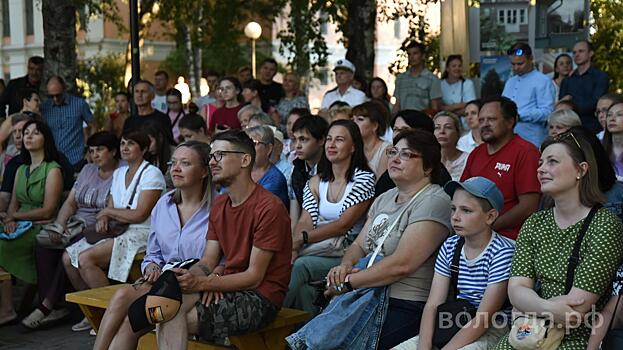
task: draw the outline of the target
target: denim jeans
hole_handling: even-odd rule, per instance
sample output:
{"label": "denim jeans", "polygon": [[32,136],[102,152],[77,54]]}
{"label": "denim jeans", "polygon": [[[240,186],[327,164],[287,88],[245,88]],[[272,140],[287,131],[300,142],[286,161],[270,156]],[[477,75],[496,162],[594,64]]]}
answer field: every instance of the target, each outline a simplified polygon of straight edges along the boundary
{"label": "denim jeans", "polygon": [[[372,350],[376,349],[388,304],[388,291],[387,287],[361,288],[334,298],[324,311],[313,319],[297,332],[287,337],[286,340],[292,349],[297,350],[312,349],[316,350],[329,349],[368,349]],[[358,266],[365,267],[366,259],[362,259]]]}
{"label": "denim jeans", "polygon": [[381,332],[378,349],[380,350],[389,349],[409,339],[418,335],[425,302],[420,302],[404,300],[393,298],[389,298],[387,314]]}

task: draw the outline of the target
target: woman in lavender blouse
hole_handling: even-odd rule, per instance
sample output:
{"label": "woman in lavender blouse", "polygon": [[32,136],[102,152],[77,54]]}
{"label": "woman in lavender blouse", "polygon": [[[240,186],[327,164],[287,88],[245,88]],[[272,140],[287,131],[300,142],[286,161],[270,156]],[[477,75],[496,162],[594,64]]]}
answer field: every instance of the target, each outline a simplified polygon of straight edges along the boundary
{"label": "woman in lavender blouse", "polygon": [[152,284],[160,276],[162,267],[168,262],[175,262],[202,256],[206,241],[206,235],[210,209],[214,190],[209,169],[210,151],[209,145],[196,141],[189,141],[178,145],[171,159],[171,175],[175,189],[162,197],[153,209],[151,217],[151,231],[149,235],[146,255],[141,266],[144,276],[134,284],[118,290],[112,298],[102,320],[93,349],[136,348],[139,339],[142,334],[136,334],[132,331],[127,315],[129,305],[150,290]]}

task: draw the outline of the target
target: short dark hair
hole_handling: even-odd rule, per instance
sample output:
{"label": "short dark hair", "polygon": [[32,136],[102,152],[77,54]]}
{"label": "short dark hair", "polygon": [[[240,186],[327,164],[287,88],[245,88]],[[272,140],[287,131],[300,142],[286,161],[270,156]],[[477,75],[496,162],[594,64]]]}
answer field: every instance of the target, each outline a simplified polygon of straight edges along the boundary
{"label": "short dark hair", "polygon": [[422,43],[415,41],[410,41],[404,46],[404,50],[407,51],[408,49],[415,48],[419,49],[419,51],[423,54],[425,54],[427,49],[426,47],[427,46]]}
{"label": "short dark hair", "polygon": [[434,132],[434,128],[435,128],[433,120],[427,114],[423,112],[418,110],[409,109],[399,111],[394,117],[391,122],[391,127],[395,126],[396,118],[401,117],[411,128],[423,130],[431,133],[432,135]]}
{"label": "short dark hair", "polygon": [[589,51],[594,51],[594,45],[589,40],[583,39],[578,41],[573,45],[580,43],[585,43],[588,47]]}
{"label": "short dark hair", "polygon": [[167,72],[163,70],[159,70],[155,72],[154,76],[158,76],[161,75],[165,76],[166,79],[169,80],[169,76]]}
{"label": "short dark hair", "polygon": [[149,147],[151,142],[146,132],[141,128],[133,128],[124,130],[120,139],[131,140],[138,144],[141,151],[146,151]]}
{"label": "short dark hair", "polygon": [[376,133],[379,138],[383,137],[386,131],[388,126],[389,112],[384,106],[379,105],[379,102],[372,101],[368,101],[354,107],[352,111],[353,116],[360,115],[368,118],[374,123],[378,125]]}
{"label": "short dark hair", "polygon": [[115,156],[116,160],[120,158],[119,145],[119,140],[116,135],[108,131],[102,131],[92,134],[87,140],[87,146],[90,147],[104,146],[110,151],[116,150]]}
{"label": "short dark hair", "polygon": [[309,109],[307,108],[293,108],[288,114],[288,118],[292,115],[297,115],[300,117],[308,116],[312,115]]}
{"label": "short dark hair", "polygon": [[199,132],[203,129],[204,134],[207,130],[205,119],[201,116],[195,113],[191,113],[181,118],[178,124],[179,128],[189,129],[195,132]]}
{"label": "short dark hair", "polygon": [[245,71],[249,71],[252,72],[252,71],[251,67],[247,66],[243,66],[239,68],[237,72],[240,73]]}
{"label": "short dark hair", "polygon": [[510,120],[512,119],[514,121],[513,126],[514,127],[518,120],[518,110],[517,106],[514,101],[504,96],[498,95],[492,95],[485,97],[482,101],[482,106],[489,103],[494,103],[496,102],[500,104],[500,109],[504,118]]}
{"label": "short dark hair", "polygon": [[123,95],[122,96],[126,97],[126,98],[129,102],[131,98],[129,93],[122,91],[120,91],[115,94],[115,98],[117,96]]}
{"label": "short dark hair", "polygon": [[31,56],[30,58],[29,56],[28,63],[30,63],[36,65],[43,65],[44,63],[44,58],[40,56]]}
{"label": "short dark hair", "polygon": [[258,91],[258,93],[261,88],[261,83],[256,79],[251,79],[247,81],[242,85],[242,89],[249,89],[253,91]]}
{"label": "short dark hair", "polygon": [[36,118],[31,114],[21,113],[17,113],[12,115],[11,120],[11,125],[14,126],[19,123],[25,121],[37,120],[35,119],[43,120],[39,117],[40,118]]}
{"label": "short dark hair", "polygon": [[236,77],[230,76],[226,76],[219,79],[218,84],[219,86],[223,81],[227,81],[231,82],[238,91],[240,93],[242,89],[240,82]]}
{"label": "short dark hair", "polygon": [[[22,132],[22,136],[26,130],[29,126],[34,124],[39,132],[43,135],[44,139],[44,143],[43,147],[44,151],[44,161],[48,162],[52,161],[56,161],[58,163],[60,158],[57,150],[52,132],[49,126],[44,122],[40,120],[36,120],[32,119],[34,120],[27,121],[24,126]],[[24,164],[32,165],[32,160],[29,151],[24,147],[22,138],[22,144],[21,153]]]}
{"label": "short dark hair", "polygon": [[409,147],[417,152],[421,155],[424,169],[426,171],[430,170],[430,179],[432,183],[442,185],[441,154],[441,147],[433,133],[419,129],[409,129],[400,133],[394,138],[393,143],[395,146],[400,140],[404,139]]}
{"label": "short dark hair", "polygon": [[231,143],[237,150],[245,153],[251,155],[251,168],[255,161],[256,154],[255,151],[255,146],[253,140],[248,136],[246,132],[240,129],[230,129],[223,132],[219,133],[215,135],[212,141],[225,141]]}
{"label": "short dark hair", "polygon": [[465,104],[465,108],[466,107],[471,104],[473,104],[477,106],[479,110],[482,106],[482,101],[479,99],[476,99],[469,101]]}
{"label": "short dark hair", "polygon": [[18,101],[22,102],[24,99],[30,101],[33,95],[39,95],[38,91],[34,89],[30,88],[20,88],[17,93]]}
{"label": "short dark hair", "polygon": [[171,88],[167,90],[165,95],[168,96],[174,96],[179,98],[181,103],[182,98],[182,94],[178,89],[174,88]]}
{"label": "short dark hair", "polygon": [[220,75],[219,73],[213,70],[207,70],[204,75],[206,77],[210,76],[214,76],[219,77]]}
{"label": "short dark hair", "polygon": [[317,116],[311,115],[301,117],[292,125],[292,132],[296,132],[302,130],[306,130],[314,139],[319,140],[323,139],[325,137],[329,127],[328,122],[324,118]]}
{"label": "short dark hair", "polygon": [[[369,166],[365,155],[363,141],[359,128],[356,123],[351,120],[340,119],[332,122],[327,131],[336,126],[341,126],[347,129],[353,141],[355,151],[351,156],[350,164],[346,173],[346,178],[347,182],[353,181],[353,177],[356,169],[372,172]],[[318,165],[318,174],[321,180],[326,181],[335,181],[335,175],[333,172],[332,165],[326,157],[326,152],[322,152],[322,156]]]}
{"label": "short dark hair", "polygon": [[267,63],[270,63],[276,65],[274,66],[278,66],[278,65],[277,61],[273,58],[269,58],[271,57],[264,59],[261,64],[260,66],[262,66]]}

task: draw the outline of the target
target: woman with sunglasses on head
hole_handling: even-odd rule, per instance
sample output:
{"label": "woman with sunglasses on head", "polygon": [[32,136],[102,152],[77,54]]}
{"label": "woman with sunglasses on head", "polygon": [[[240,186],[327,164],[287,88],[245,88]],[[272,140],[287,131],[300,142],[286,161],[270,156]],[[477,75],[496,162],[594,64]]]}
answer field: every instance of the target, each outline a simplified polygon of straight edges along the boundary
{"label": "woman with sunglasses on head", "polygon": [[607,113],[606,122],[606,126],[603,140],[603,144],[613,164],[618,182],[623,182],[623,99],[617,98],[609,108]]}
{"label": "woman with sunglasses on head", "polygon": [[[568,131],[555,138],[547,138],[542,145],[538,178],[541,185],[541,191],[545,196],[544,203],[545,209],[530,216],[522,226],[516,244],[516,251],[512,264],[508,290],[510,300],[515,310],[521,313],[545,316],[551,319],[555,325],[567,328],[558,349],[586,349],[591,331],[590,325],[586,322],[591,311],[600,311],[606,303],[612,280],[623,256],[623,225],[608,209],[600,208],[605,198],[599,187],[597,164],[590,143]],[[570,283],[566,283],[570,258],[579,238],[581,240],[578,254],[580,258]],[[496,349],[512,349],[507,335],[497,344]],[[590,220],[583,237],[580,235],[586,220]],[[595,213],[591,221],[589,213]],[[534,290],[538,282],[539,288]]]}
{"label": "woman with sunglasses on head", "polygon": [[[332,268],[326,275],[329,287],[327,293],[333,295],[355,292],[361,288],[388,287],[389,298],[386,315],[382,324],[367,325],[365,329],[352,329],[363,337],[380,334],[379,339],[374,339],[378,349],[389,349],[408,339],[418,335],[424,307],[428,297],[433,277],[436,252],[447,237],[451,228],[450,220],[451,214],[449,197],[440,186],[441,148],[433,134],[422,130],[411,129],[398,133],[394,140],[394,146],[387,150],[389,175],[397,186],[379,196],[370,207],[365,224],[354,242],[347,250],[339,265]],[[379,256],[384,257],[366,269],[353,268],[361,259],[372,254],[380,244]],[[315,334],[314,337],[322,338],[328,334]],[[383,241],[387,229],[391,230]]]}
{"label": "woman with sunglasses on head", "polygon": [[[160,170],[145,160],[149,149],[150,140],[147,134],[140,130],[130,129],[123,133],[120,144],[121,159],[128,163],[114,170],[107,206],[97,213],[95,226],[90,226],[85,229],[85,238],[67,247],[63,256],[63,261],[67,275],[73,286],[77,291],[110,285],[109,279],[126,283],[136,253],[145,249],[150,228],[150,214],[165,187],[164,176]],[[108,233],[116,226],[122,226],[128,224],[124,231],[116,235]],[[94,228],[98,235],[87,242],[87,230]],[[84,329],[85,319],[82,323]]]}
{"label": "woman with sunglasses on head", "polygon": [[274,135],[272,129],[267,126],[259,125],[245,129],[246,134],[254,141],[256,154],[251,175],[254,181],[281,199],[287,209],[289,209],[289,200],[287,182],[284,176],[281,172],[270,160],[271,154],[274,148]]}
{"label": "woman with sunglasses on head", "polygon": [[[41,226],[38,222],[44,222],[52,219],[56,213],[61,199],[63,184],[61,169],[58,163],[59,157],[50,128],[43,121],[32,121],[25,122],[22,133],[22,144],[21,155],[25,163],[18,168],[8,210],[2,218],[2,226],[1,231],[6,234],[15,234],[19,227],[16,222],[31,221],[33,226],[14,239],[8,240],[0,240],[0,272],[8,272],[15,277],[30,284],[36,284],[37,280],[34,249],[35,237],[40,232]],[[0,282],[0,327],[18,318],[12,303],[12,283],[10,279]]]}
{"label": "woman with sunglasses on head", "polygon": [[[133,285],[120,289],[114,294],[102,319],[95,343],[94,349],[103,349],[136,348],[138,340],[143,333],[137,334],[132,331],[127,315],[130,304],[143,295],[148,292],[161,273],[165,263],[183,261],[188,259],[201,257],[206,243],[205,234],[208,223],[211,204],[215,194],[209,169],[210,145],[196,141],[188,141],[179,145],[173,153],[171,171],[175,189],[161,197],[153,209],[146,254],[141,265],[143,277]],[[214,294],[217,302],[220,295]],[[218,268],[213,273],[219,273]]]}
{"label": "woman with sunglasses on head", "polygon": [[337,120],[330,125],[325,139],[324,152],[318,165],[318,173],[308,181],[304,189],[302,209],[299,221],[293,232],[293,261],[292,274],[284,306],[301,309],[316,314],[320,310],[314,303],[317,290],[308,283],[321,280],[331,268],[338,264],[342,255],[362,226],[365,219],[365,215],[374,193],[374,175],[369,168],[364,153],[363,141],[357,125],[352,120]]}
{"label": "woman with sunglasses on head", "polygon": [[449,55],[446,60],[445,66],[445,70],[442,75],[441,85],[442,97],[442,110],[452,112],[462,116],[465,112],[466,102],[476,99],[474,86],[472,81],[463,77],[463,61],[461,55]]}

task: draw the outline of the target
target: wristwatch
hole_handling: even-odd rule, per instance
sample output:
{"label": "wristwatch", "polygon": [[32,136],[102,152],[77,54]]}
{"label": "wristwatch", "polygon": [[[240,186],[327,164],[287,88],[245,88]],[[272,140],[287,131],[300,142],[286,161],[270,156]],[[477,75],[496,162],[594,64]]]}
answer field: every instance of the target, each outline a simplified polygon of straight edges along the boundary
{"label": "wristwatch", "polygon": [[310,242],[307,241],[309,241],[308,232],[304,230],[302,231],[301,232],[301,233],[303,237],[303,244],[306,245]]}

